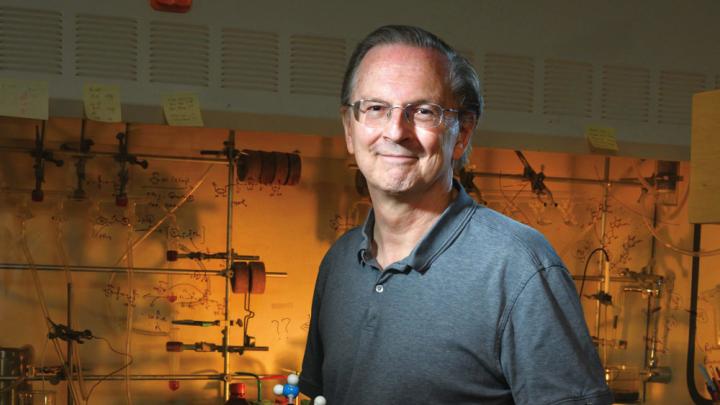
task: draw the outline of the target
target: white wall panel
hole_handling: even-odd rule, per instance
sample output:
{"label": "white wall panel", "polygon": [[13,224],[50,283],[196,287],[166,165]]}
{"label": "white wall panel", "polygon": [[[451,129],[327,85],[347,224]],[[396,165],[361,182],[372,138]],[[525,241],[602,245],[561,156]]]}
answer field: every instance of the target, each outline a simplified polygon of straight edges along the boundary
{"label": "white wall panel", "polygon": [[720,58],[716,43],[720,30],[714,16],[720,15],[720,3],[704,0],[690,4],[670,0],[622,2],[555,1],[385,1],[372,0],[361,3],[281,0],[258,2],[228,0],[196,1],[187,14],[154,12],[147,1],[31,0],[1,0],[0,5],[0,77],[43,79],[50,81],[51,116],[82,116],[81,91],[84,82],[120,84],[125,121],[162,123],[160,101],[164,93],[190,91],[199,94],[206,126],[330,135],[340,135],[341,127],[337,116],[339,87],[344,63],[356,42],[375,27],[389,23],[417,24],[435,32],[472,58],[486,85],[487,111],[475,141],[477,145],[583,153],[590,152],[583,133],[587,124],[615,127],[622,155],[677,159],[688,159],[690,94],[717,86]]}

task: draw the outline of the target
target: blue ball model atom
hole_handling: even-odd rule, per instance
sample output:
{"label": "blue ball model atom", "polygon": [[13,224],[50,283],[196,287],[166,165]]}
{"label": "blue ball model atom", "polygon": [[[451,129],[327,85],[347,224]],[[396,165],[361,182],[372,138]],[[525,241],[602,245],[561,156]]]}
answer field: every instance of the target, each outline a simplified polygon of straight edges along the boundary
{"label": "blue ball model atom", "polygon": [[[299,393],[299,386],[298,388],[299,377],[295,374],[289,374],[287,380],[287,384],[282,385],[278,384],[274,386],[273,391],[276,395],[282,395],[288,398],[289,401],[288,404],[294,404],[294,399],[298,397]],[[326,401],[324,397],[319,396],[314,399],[313,404],[316,405],[325,405]]]}

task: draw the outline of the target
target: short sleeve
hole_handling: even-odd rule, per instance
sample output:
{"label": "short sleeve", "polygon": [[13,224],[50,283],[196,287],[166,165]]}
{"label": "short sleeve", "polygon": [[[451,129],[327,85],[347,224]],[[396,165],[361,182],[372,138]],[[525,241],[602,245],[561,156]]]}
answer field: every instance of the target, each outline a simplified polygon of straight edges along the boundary
{"label": "short sleeve", "polygon": [[560,266],[554,266],[536,272],[528,279],[512,305],[506,324],[501,334],[500,357],[501,366],[512,391],[516,404],[567,404],[588,405],[611,404],[612,396],[604,380],[604,372],[595,348],[589,335],[575,286],[566,269]]}

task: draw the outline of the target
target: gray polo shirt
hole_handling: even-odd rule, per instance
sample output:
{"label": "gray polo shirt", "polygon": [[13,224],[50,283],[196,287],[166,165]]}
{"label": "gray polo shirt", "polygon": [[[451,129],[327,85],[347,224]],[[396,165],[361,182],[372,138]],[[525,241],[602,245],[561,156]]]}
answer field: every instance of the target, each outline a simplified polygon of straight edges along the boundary
{"label": "gray polo shirt", "polygon": [[372,211],[363,227],[350,230],[333,245],[322,261],[314,292],[310,327],[300,381],[300,390],[308,396],[325,395],[329,405],[462,404],[610,404],[611,395],[604,381],[604,372],[588,333],[574,283],[561,261],[545,239],[537,231],[474,202],[459,185],[459,194],[409,256],[382,271],[370,251],[374,219]]}

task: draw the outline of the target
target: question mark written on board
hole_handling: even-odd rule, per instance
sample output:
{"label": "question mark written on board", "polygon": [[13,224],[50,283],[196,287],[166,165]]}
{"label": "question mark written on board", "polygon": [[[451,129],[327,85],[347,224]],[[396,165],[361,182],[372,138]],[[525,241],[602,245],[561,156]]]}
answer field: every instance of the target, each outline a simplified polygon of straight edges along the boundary
{"label": "question mark written on board", "polygon": [[281,337],[281,325],[283,330],[284,336],[285,341],[288,339],[289,331],[289,326],[291,322],[290,318],[285,317],[278,320],[272,320],[271,322],[275,327],[277,335],[278,340],[284,339],[282,335]]}

